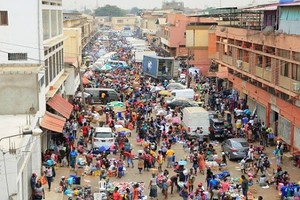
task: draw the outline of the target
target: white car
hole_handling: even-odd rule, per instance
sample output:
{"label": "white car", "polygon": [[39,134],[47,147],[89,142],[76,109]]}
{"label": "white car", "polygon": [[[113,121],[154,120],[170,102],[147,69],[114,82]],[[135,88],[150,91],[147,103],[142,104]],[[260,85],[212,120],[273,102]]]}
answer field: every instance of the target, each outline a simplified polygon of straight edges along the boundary
{"label": "white car", "polygon": [[111,128],[109,127],[96,127],[95,130],[94,134],[92,138],[92,142],[93,148],[98,148],[102,146],[110,147],[111,146],[114,144],[115,138]]}

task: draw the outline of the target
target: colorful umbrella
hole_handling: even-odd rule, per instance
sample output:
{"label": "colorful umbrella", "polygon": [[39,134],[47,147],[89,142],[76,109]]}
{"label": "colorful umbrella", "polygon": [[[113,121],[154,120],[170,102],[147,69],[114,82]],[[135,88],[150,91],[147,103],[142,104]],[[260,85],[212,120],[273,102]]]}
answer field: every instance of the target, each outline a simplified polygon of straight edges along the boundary
{"label": "colorful umbrella", "polygon": [[107,104],[108,107],[115,107],[113,108],[118,107],[125,107],[125,104],[123,102],[117,101],[113,101]]}
{"label": "colorful umbrella", "polygon": [[167,90],[163,90],[158,92],[160,93],[158,94],[165,96],[171,96],[171,92]]}
{"label": "colorful umbrella", "polygon": [[106,64],[104,65],[99,69],[102,71],[108,71],[112,69],[111,65]]}
{"label": "colorful umbrella", "polygon": [[184,166],[187,165],[187,161],[183,160],[180,160],[178,163],[178,165]]}
{"label": "colorful umbrella", "polygon": [[123,132],[121,131],[127,132],[131,132],[129,129],[125,128],[117,128],[116,131],[119,132]]}
{"label": "colorful umbrella", "polygon": [[178,117],[174,117],[172,120],[172,123],[175,124],[180,124],[181,122],[181,121]]}
{"label": "colorful umbrella", "polygon": [[99,149],[99,152],[103,152],[108,150],[109,148],[110,150],[110,146],[106,145],[99,147],[98,151]]}

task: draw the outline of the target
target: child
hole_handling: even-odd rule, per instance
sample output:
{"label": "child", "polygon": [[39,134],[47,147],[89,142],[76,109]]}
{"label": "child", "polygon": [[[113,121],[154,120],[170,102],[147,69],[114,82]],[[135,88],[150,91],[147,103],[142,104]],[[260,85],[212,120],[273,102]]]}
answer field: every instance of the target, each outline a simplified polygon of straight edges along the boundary
{"label": "child", "polygon": [[240,163],[241,172],[245,174],[246,172],[246,158],[243,158]]}
{"label": "child", "polygon": [[227,165],[226,155],[225,152],[222,152],[222,163]]}
{"label": "child", "polygon": [[195,177],[193,174],[193,168],[190,168],[190,172],[188,178],[188,190],[190,193],[193,192],[194,187]]}

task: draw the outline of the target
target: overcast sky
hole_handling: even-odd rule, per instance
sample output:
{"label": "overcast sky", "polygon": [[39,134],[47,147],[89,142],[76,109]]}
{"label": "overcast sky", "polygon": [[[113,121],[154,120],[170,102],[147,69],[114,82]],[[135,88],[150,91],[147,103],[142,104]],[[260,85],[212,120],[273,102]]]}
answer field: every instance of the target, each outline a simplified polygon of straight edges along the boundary
{"label": "overcast sky", "polygon": [[[87,9],[95,9],[98,1],[98,5],[101,7],[107,4],[114,5],[124,9],[129,9],[133,7],[144,8],[148,9],[155,8],[155,7],[160,8],[163,0],[63,0],[63,3],[64,9],[69,10],[75,9],[80,10],[84,8],[86,6]],[[246,6],[253,2],[260,4],[277,1],[275,0],[176,0],[179,1],[183,1],[185,5],[185,7],[195,8],[216,7],[220,7],[221,3],[221,7],[236,6]],[[173,0],[168,0],[169,2]]]}

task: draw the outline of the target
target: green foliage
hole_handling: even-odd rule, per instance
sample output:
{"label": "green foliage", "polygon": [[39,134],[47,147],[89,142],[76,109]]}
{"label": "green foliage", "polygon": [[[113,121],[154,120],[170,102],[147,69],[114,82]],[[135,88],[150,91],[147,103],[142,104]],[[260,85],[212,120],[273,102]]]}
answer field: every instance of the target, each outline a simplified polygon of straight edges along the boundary
{"label": "green foliage", "polygon": [[98,16],[102,16],[117,17],[121,17],[126,15],[126,11],[116,6],[112,5],[105,5],[104,7],[100,7],[95,10],[95,15]]}
{"label": "green foliage", "polygon": [[137,7],[132,7],[134,8],[130,8],[132,9],[128,12],[131,14],[133,14],[138,15],[142,10]]}

